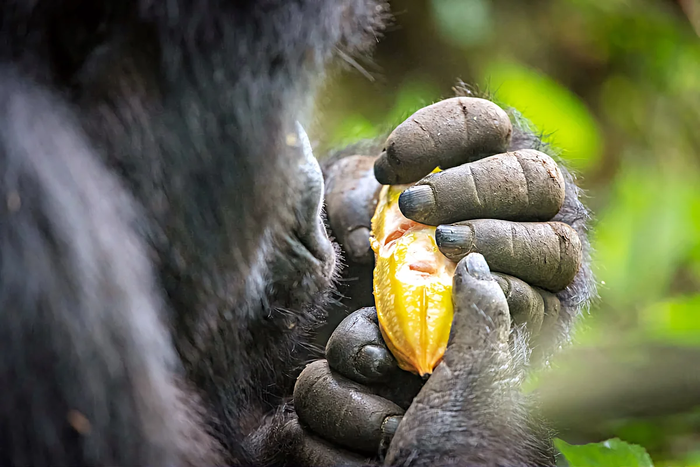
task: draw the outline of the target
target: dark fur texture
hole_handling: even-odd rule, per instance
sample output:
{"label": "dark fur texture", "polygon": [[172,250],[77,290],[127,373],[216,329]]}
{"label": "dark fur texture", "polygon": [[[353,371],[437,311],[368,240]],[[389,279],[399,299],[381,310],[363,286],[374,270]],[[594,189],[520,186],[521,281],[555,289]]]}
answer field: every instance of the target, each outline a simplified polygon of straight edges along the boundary
{"label": "dark fur texture", "polygon": [[[3,198],[0,223],[0,465],[147,465],[160,466],[276,463],[286,444],[284,422],[295,416],[285,402],[301,364],[310,357],[309,332],[324,318],[335,254],[309,241],[308,225],[318,221],[318,212],[297,169],[303,156],[289,139],[309,102],[310,91],[328,61],[337,54],[347,58],[372,46],[387,10],[380,0],[30,0],[0,2],[0,193]],[[591,289],[588,268],[562,298],[571,311],[562,315],[562,336]],[[562,220],[582,229],[587,217],[572,186]],[[502,379],[479,379],[481,385],[496,385]]]}
{"label": "dark fur texture", "polygon": [[294,166],[299,162],[285,142],[326,62],[338,51],[352,55],[372,44],[386,11],[379,0],[218,1],[212,0],[35,1],[2,3],[0,38],[0,158],[2,194],[7,201],[0,218],[0,329],[2,349],[0,360],[0,461],[1,465],[210,465],[220,459],[235,463],[256,462],[243,447],[243,439],[292,387],[296,363],[307,357],[306,336],[323,314],[320,307],[331,279],[327,259],[301,253],[302,261],[293,260],[300,244],[294,229],[303,222],[294,206],[303,201]]}

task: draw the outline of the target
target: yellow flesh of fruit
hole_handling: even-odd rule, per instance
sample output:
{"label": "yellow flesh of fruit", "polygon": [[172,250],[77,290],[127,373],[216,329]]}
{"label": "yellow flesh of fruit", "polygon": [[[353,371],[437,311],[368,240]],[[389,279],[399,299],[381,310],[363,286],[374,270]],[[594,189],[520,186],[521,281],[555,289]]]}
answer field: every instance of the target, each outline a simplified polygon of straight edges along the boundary
{"label": "yellow flesh of fruit", "polygon": [[379,202],[372,220],[371,245],[376,257],[373,283],[376,307],[381,331],[387,345],[402,369],[422,375],[430,374],[443,357],[447,344],[453,316],[452,296],[452,282],[456,264],[448,259],[438,250],[435,239],[435,227],[417,223],[404,217],[398,208],[398,197],[407,186],[383,186],[380,195]]}

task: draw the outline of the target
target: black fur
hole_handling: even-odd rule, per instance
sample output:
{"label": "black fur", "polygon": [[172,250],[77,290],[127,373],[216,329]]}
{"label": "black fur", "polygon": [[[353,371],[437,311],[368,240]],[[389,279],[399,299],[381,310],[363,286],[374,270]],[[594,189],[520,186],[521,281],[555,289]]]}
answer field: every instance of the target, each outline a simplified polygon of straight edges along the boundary
{"label": "black fur", "polygon": [[0,229],[0,334],[3,352],[0,361],[0,388],[4,396],[0,405],[0,464],[5,465],[75,465],[79,463],[129,465],[173,463],[199,454],[188,438],[205,439],[195,417],[184,411],[183,397],[176,380],[179,366],[160,313],[163,304],[155,292],[152,270],[143,243],[131,227],[137,218],[136,207],[119,181],[93,158],[92,146],[65,105],[12,68],[3,67],[0,78],[0,156],[3,171],[0,187],[4,199]]}
{"label": "black fur", "polygon": [[[310,244],[304,230],[318,212],[303,208],[308,194],[296,168],[302,157],[289,139],[309,103],[310,91],[333,55],[347,58],[371,46],[387,14],[382,0],[29,0],[22,2],[0,2],[0,263],[0,465],[165,465],[262,464],[283,461],[285,422],[294,416],[285,402],[301,364],[313,354],[308,333],[323,320],[333,274],[334,252]],[[590,271],[584,270],[573,287],[560,296],[570,311],[562,315],[562,336],[591,291]],[[572,183],[562,220],[582,229],[587,217]]]}
{"label": "black fur", "polygon": [[379,0],[266,0],[252,1],[180,0],[58,1],[2,2],[0,29],[0,148],[1,192],[6,202],[0,218],[0,333],[2,349],[0,360],[0,461],[1,465],[211,465],[217,462],[258,463],[242,441],[292,387],[296,363],[308,356],[307,333],[323,315],[319,303],[323,302],[331,273],[319,264],[284,266],[299,243],[289,239],[300,220],[294,207],[302,198],[286,138],[308,103],[309,91],[334,53],[356,54],[372,44],[386,12]]}

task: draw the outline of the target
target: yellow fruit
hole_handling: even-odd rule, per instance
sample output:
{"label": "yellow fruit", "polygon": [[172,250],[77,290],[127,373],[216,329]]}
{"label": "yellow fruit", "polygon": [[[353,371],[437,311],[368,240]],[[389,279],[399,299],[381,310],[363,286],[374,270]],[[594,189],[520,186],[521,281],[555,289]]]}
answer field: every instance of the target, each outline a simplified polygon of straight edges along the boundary
{"label": "yellow fruit", "polygon": [[383,186],[380,192],[378,205],[372,220],[371,245],[376,257],[373,283],[376,307],[381,331],[385,341],[402,369],[422,375],[430,374],[443,357],[447,344],[453,316],[452,297],[452,282],[456,264],[448,259],[438,250],[435,239],[435,227],[417,223],[404,217],[398,208],[398,198],[407,185]]}

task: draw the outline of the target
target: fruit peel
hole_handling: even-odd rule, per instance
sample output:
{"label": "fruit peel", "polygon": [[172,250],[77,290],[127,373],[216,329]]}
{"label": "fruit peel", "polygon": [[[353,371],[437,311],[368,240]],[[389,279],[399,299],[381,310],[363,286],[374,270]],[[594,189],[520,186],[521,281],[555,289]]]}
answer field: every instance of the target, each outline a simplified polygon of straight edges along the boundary
{"label": "fruit peel", "polygon": [[387,186],[380,191],[378,204],[372,220],[372,233],[370,242],[376,258],[373,281],[376,308],[381,331],[387,345],[402,369],[424,376],[429,375],[441,360],[446,348],[453,316],[452,296],[452,282],[456,264],[448,259],[439,251],[435,239],[435,227],[418,223],[408,219],[402,215],[398,206],[399,196],[408,185]]}

